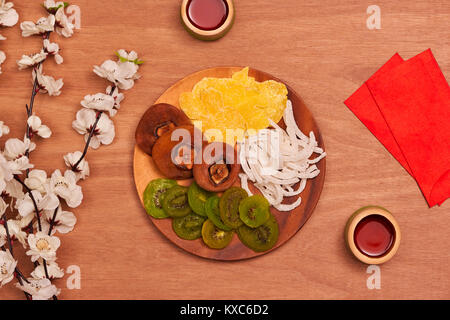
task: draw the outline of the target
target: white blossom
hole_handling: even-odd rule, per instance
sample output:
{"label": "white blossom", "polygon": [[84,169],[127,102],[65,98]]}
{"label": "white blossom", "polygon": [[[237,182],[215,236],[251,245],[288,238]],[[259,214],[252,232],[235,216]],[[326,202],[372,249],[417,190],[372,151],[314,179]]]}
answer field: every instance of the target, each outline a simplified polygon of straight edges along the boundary
{"label": "white blossom", "polygon": [[[110,119],[105,113],[102,113],[95,129],[92,137],[90,142],[90,146],[96,150],[101,144],[107,145],[111,144],[115,136],[115,130],[113,122]],[[76,120],[72,122],[72,127],[80,134],[84,134],[85,140],[87,142],[90,132],[96,120],[97,114],[94,110],[90,109],[82,109],[77,112]]]}
{"label": "white blossom", "polygon": [[[7,162],[0,158],[0,180],[2,175],[6,175],[10,177],[10,179],[5,179],[8,181],[12,179],[12,176],[9,174],[21,174],[23,170],[31,169],[33,165],[29,163],[29,159],[25,156],[26,150],[33,151],[35,148],[35,144],[25,137],[23,141],[15,138],[9,139],[6,141],[4,150],[3,155]],[[1,179],[0,181],[0,191],[2,186]]]}
{"label": "white blossom", "polygon": [[25,249],[27,245],[27,233],[22,230],[22,228],[20,220],[10,219],[7,221],[7,225],[10,237],[12,241],[18,240],[22,245]]}
{"label": "white blossom", "polygon": [[4,226],[0,224],[0,247],[3,247],[7,242],[7,235],[6,230]]}
{"label": "white blossom", "polygon": [[[5,227],[1,224],[0,225],[0,247],[4,246],[7,241],[7,235]],[[1,220],[8,206],[2,197],[0,197],[0,218]],[[2,221],[3,223],[3,220]]]}
{"label": "white blossom", "polygon": [[28,242],[30,250],[25,253],[31,257],[32,262],[34,262],[41,258],[47,261],[56,261],[56,252],[60,245],[60,241],[58,237],[54,236],[50,236],[42,232],[38,232],[35,234],[30,234],[28,237]]}
{"label": "white blossom", "polygon": [[7,251],[0,251],[0,287],[8,283],[12,280],[14,276],[14,272],[17,264],[17,261],[14,259],[9,250],[5,250]]}
{"label": "white blossom", "polygon": [[56,25],[56,31],[59,35],[63,35],[65,37],[70,37],[73,35],[75,26],[70,22],[69,22],[68,18],[65,14],[64,10],[64,6],[57,10],[56,15],[55,13],[56,22],[55,27]]}
{"label": "white blossom", "polygon": [[65,3],[61,1],[56,2],[53,0],[46,0],[43,4],[44,8],[50,13],[55,14],[58,9],[62,7],[64,8],[65,7]]}
{"label": "white blossom", "polygon": [[[51,222],[53,225],[52,231],[52,235],[57,231],[60,233],[65,234],[70,232],[73,230],[77,220],[76,216],[71,212],[62,210],[61,205],[56,212],[56,216],[54,216],[55,212],[55,210],[48,210],[44,211],[42,222],[42,229],[47,235],[50,228]],[[52,219],[55,217],[54,221]]]}
{"label": "white blossom", "polygon": [[[1,68],[1,66],[6,59],[6,54],[2,51],[0,49],[0,74],[2,73]],[[0,35],[0,40],[4,40],[5,39],[4,37]]]}
{"label": "white blossom", "polygon": [[6,2],[5,0],[1,0],[0,5],[0,26],[11,27],[15,25],[18,21],[19,18],[18,14],[15,9],[13,9],[14,4],[11,2]]}
{"label": "white blossom", "polygon": [[[64,275],[64,271],[60,268],[56,262],[48,262],[46,263],[47,271],[48,275],[50,279],[62,278]],[[31,274],[31,276],[35,279],[45,279],[47,276],[45,272],[44,266],[43,264],[39,264],[34,270]]]}
{"label": "white blossom", "polygon": [[23,188],[21,184],[17,181],[13,179],[11,180],[6,182],[6,186],[3,192],[8,196],[15,199],[22,199],[24,196]]}
{"label": "white blossom", "polygon": [[111,82],[115,83],[117,82],[118,74],[118,66],[117,62],[110,60],[106,60],[100,67],[98,66],[94,66],[94,70],[93,71],[99,76],[106,79]]}
{"label": "white blossom", "polygon": [[90,174],[90,170],[88,162],[87,162],[84,157],[75,169],[75,165],[82,156],[82,152],[78,151],[77,151],[73,153],[69,153],[64,156],[64,160],[67,167],[68,167],[75,173],[77,180],[83,179],[84,180]]}
{"label": "white blossom", "polygon": [[41,52],[31,55],[23,55],[21,59],[17,61],[17,65],[19,66],[19,70],[21,70],[25,69],[29,67],[34,67],[38,65],[47,58],[47,53],[42,50],[41,51]]}
{"label": "white blossom", "polygon": [[51,192],[64,199],[69,207],[74,208],[78,207],[82,203],[83,195],[81,187],[76,184],[77,182],[76,176],[74,172],[70,170],[66,170],[63,176],[59,170],[55,170],[50,179],[49,184]]}
{"label": "white blossom", "polygon": [[35,217],[36,216],[32,214],[28,214],[30,215],[24,217],[18,216],[18,219],[16,219],[19,223],[19,227],[23,230],[24,230],[29,227]]}
{"label": "white blossom", "polygon": [[111,96],[106,94],[100,93],[98,93],[94,95],[86,95],[82,101],[81,100],[81,105],[86,108],[91,109],[98,111],[106,111],[110,113],[113,109],[115,102],[114,98]]}
{"label": "white blossom", "polygon": [[21,156],[21,157],[11,161],[9,161],[9,166],[11,170],[13,173],[18,175],[22,174],[22,171],[33,168],[34,167],[33,165],[29,163],[29,158],[25,156]]}
{"label": "white blossom", "polygon": [[126,90],[131,89],[134,85],[134,80],[141,78],[139,77],[141,76],[137,73],[138,67],[138,65],[134,63],[130,62],[126,62],[124,63],[120,63],[119,66],[119,70],[118,87],[121,89]]}
{"label": "white blossom", "polygon": [[[5,125],[3,121],[0,121],[0,136],[1,138],[4,134],[5,135],[9,134],[10,130],[8,126]],[[1,61],[0,63],[1,65]]]}
{"label": "white blossom", "polygon": [[51,96],[58,96],[61,94],[61,90],[64,84],[62,79],[55,80],[53,77],[45,75],[42,72],[42,65],[38,65],[40,66],[38,68],[34,68],[32,74],[32,82],[34,83],[36,77],[37,77],[38,85],[39,89],[44,93],[48,93],[50,97]]}
{"label": "white blossom", "polygon": [[[0,247],[3,247],[7,241],[7,235],[5,227],[1,224],[0,225]],[[1,220],[8,206],[1,196],[0,198],[0,218]],[[2,221],[3,223],[3,220]]]}
{"label": "white blossom", "polygon": [[48,138],[50,137],[52,133],[48,126],[44,125],[43,125],[41,120],[38,116],[34,115],[33,115],[28,118],[27,122],[33,134],[37,134],[39,136],[43,138]]}
{"label": "white blossom", "polygon": [[126,50],[122,49],[119,49],[117,52],[118,57],[119,55],[119,61],[121,62],[125,62],[122,60],[125,60],[131,62],[137,62],[138,60],[138,54],[134,51],[130,51],[129,54]]}
{"label": "white blossom", "polygon": [[[32,190],[31,192],[36,203],[38,211],[40,212],[43,210],[55,210],[59,205],[59,201],[56,195],[51,192],[47,192],[44,196],[37,190]],[[16,204],[16,209],[18,209],[19,213],[22,217],[26,217],[35,215],[35,209],[34,204],[28,192],[23,199],[19,199]]]}
{"label": "white blossom", "polygon": [[139,67],[136,63],[127,61],[123,62],[116,62],[111,60],[107,60],[100,66],[94,66],[94,73],[103,78],[104,78],[118,86],[121,89],[126,90],[131,89],[134,85],[134,80],[139,79],[140,76],[137,72]]}
{"label": "white blossom", "polygon": [[50,32],[54,31],[55,21],[55,15],[51,14],[47,17],[43,17],[38,20],[37,23],[30,21],[21,22],[20,27],[22,31],[22,36],[24,37],[28,37],[34,35],[42,35],[48,32]]}
{"label": "white blossom", "polygon": [[46,192],[46,186],[48,181],[47,177],[47,173],[43,170],[35,169],[30,171],[27,178],[25,178],[24,182],[26,186],[32,190],[36,190],[43,194]]}
{"label": "white blossom", "polygon": [[10,163],[0,152],[0,194],[2,194],[6,188],[7,184],[7,182],[13,179],[13,172],[10,165]]}
{"label": "white blossom", "polygon": [[44,50],[45,52],[54,57],[56,63],[59,64],[63,63],[63,58],[59,53],[60,49],[58,44],[50,42],[47,38],[43,42]]}
{"label": "white blossom", "polygon": [[59,295],[60,291],[57,287],[53,285],[49,279],[38,279],[28,278],[27,281],[23,281],[22,285],[16,282],[16,287],[29,294],[32,296],[32,300],[48,300],[55,296]]}
{"label": "white blossom", "polygon": [[2,197],[0,197],[0,218],[2,217],[6,210],[8,206]]}
{"label": "white blossom", "polygon": [[119,49],[116,53],[119,59],[118,64],[129,62],[136,64],[139,68],[139,65],[143,63],[143,61],[139,60],[138,54],[134,51],[130,51],[129,54],[126,50],[122,49]]}
{"label": "white blossom", "polygon": [[110,116],[113,117],[115,116],[120,108],[120,104],[124,99],[124,95],[123,93],[119,93],[119,89],[116,85],[113,90],[112,86],[108,86],[106,90],[106,93],[113,97],[114,101],[114,103],[113,107],[109,112]]}
{"label": "white blossom", "polygon": [[27,138],[25,136],[23,141],[16,138],[12,138],[7,140],[5,143],[5,148],[3,154],[7,160],[14,160],[18,159],[22,157],[26,154],[26,151],[32,152],[35,148],[36,147],[35,143],[32,142]]}

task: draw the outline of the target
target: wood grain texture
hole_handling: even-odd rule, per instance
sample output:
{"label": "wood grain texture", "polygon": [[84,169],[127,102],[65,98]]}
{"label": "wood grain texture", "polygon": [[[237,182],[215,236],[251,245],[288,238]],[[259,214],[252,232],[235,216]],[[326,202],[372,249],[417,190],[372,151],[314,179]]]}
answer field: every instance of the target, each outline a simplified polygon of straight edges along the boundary
{"label": "wood grain texture", "polygon": [[[136,49],[147,63],[141,67],[142,78],[126,97],[115,120],[117,138],[113,144],[88,154],[92,175],[83,183],[84,203],[75,211],[78,221],[75,231],[62,237],[58,263],[63,267],[79,265],[82,273],[81,290],[67,290],[64,279],[55,282],[62,288],[61,299],[104,299],[289,298],[348,298],[359,299],[450,298],[448,234],[450,230],[450,200],[441,207],[428,208],[415,182],[342,102],[397,51],[406,59],[430,47],[446,76],[450,78],[450,40],[449,36],[450,4],[447,0],[375,1],[381,9],[382,30],[366,29],[366,9],[373,1],[297,1],[235,0],[236,21],[229,33],[217,42],[205,43],[192,38],[179,23],[179,0],[132,0],[98,1],[77,0],[82,12],[82,27],[73,38],[57,40],[63,48],[64,64],[57,67],[52,60],[44,65],[47,73],[64,78],[65,86],[61,97],[37,96],[36,111],[53,131],[52,140],[40,141],[32,157],[37,166],[50,172],[56,168],[64,169],[62,155],[83,148],[83,139],[70,128],[83,95],[103,92],[107,84],[91,72],[93,66],[112,56],[117,48]],[[210,261],[190,255],[175,247],[154,228],[142,209],[134,187],[132,167],[135,128],[143,112],[172,84],[186,75],[205,68],[224,65],[247,65],[277,76],[293,87],[302,97],[317,121],[325,140],[328,154],[325,186],[314,215],[295,237],[271,254],[247,261],[228,263]],[[381,267],[381,290],[368,290],[366,286],[366,267],[351,256],[345,248],[343,233],[347,219],[356,209],[369,204],[381,205],[393,213],[402,231],[402,242],[396,257]],[[25,108],[31,89],[30,71],[17,71],[16,61],[22,54],[36,52],[42,43],[37,38],[22,38],[18,26],[0,32],[9,39],[0,43],[7,56],[0,78],[0,116],[11,128],[11,136],[24,136]],[[44,15],[38,1],[15,0],[21,21],[35,20]],[[0,299],[22,299],[23,295],[10,284],[0,290]]]}
{"label": "wood grain texture", "polygon": [[[309,180],[304,191],[301,193],[302,203],[288,214],[271,207],[271,211],[277,220],[279,225],[280,234],[277,242],[271,250],[264,252],[256,252],[243,245],[236,233],[230,244],[222,250],[209,249],[200,238],[194,241],[180,239],[172,229],[172,219],[157,219],[150,217],[154,225],[169,239],[181,248],[198,256],[215,260],[230,261],[252,258],[265,254],[278,248],[296,234],[313,213],[321,194],[325,179],[326,158],[316,164],[321,174],[314,179]],[[243,67],[216,67],[199,71],[183,78],[178,81],[167,90],[156,100],[155,104],[164,103],[179,107],[179,97],[184,92],[190,92],[199,81],[206,77],[229,78],[236,72],[240,71]],[[150,181],[164,176],[157,168],[152,158],[136,145],[133,164],[134,177],[138,194],[142,203],[144,191]],[[314,132],[318,145],[326,151],[320,131],[311,113],[298,94],[288,86],[288,98],[292,103],[294,117],[298,127],[308,136],[310,132]],[[249,75],[260,82],[271,80],[282,82],[283,81],[267,73],[250,68]],[[290,204],[296,201],[299,196],[285,198],[282,204]],[[253,194],[260,193],[250,180],[249,187]],[[179,184],[190,185],[191,180],[179,180]],[[283,128],[287,127],[282,119],[278,124]],[[240,178],[234,184],[240,187]],[[298,183],[293,189],[298,188]]]}

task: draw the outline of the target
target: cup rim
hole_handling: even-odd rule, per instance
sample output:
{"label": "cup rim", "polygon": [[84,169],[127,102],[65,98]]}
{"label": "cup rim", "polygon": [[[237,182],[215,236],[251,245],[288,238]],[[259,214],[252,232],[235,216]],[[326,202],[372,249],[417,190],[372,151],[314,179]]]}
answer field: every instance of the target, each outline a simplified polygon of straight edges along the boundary
{"label": "cup rim", "polygon": [[[401,239],[401,235],[400,228],[396,220],[390,212],[384,208],[377,206],[366,206],[356,211],[349,219],[346,226],[346,233],[345,231],[346,242],[350,250],[357,259],[366,264],[381,264],[390,260],[396,253],[399,247]],[[382,216],[388,220],[392,225],[394,229],[394,240],[388,252],[378,257],[370,257],[361,252],[356,245],[354,238],[355,229],[361,220],[372,215],[377,215]]]}
{"label": "cup rim", "polygon": [[228,7],[228,14],[226,19],[220,27],[216,29],[210,30],[203,30],[199,28],[192,24],[187,14],[187,5],[192,0],[183,0],[181,6],[181,18],[183,23],[190,33],[192,33],[204,40],[214,40],[219,38],[223,36],[228,32],[232,25],[234,20],[234,5],[232,0],[222,0],[227,3]]}

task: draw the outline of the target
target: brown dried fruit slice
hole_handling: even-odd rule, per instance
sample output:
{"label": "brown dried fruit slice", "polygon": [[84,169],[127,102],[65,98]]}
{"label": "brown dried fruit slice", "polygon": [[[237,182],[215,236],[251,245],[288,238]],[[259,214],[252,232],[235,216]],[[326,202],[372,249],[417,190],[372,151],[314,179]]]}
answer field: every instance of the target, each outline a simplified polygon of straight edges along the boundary
{"label": "brown dried fruit slice", "polygon": [[212,142],[204,146],[202,151],[203,157],[201,164],[194,164],[194,170],[193,168],[194,177],[198,185],[202,188],[209,191],[218,192],[224,191],[233,185],[237,178],[240,170],[240,166],[238,159],[237,151],[235,148],[228,144],[220,142]]}
{"label": "brown dried fruit slice", "polygon": [[156,142],[153,148],[153,161],[162,174],[167,178],[172,179],[187,179],[193,177],[192,168],[195,162],[201,162],[195,159],[197,157],[201,157],[201,150],[203,142],[202,133],[192,125],[182,125],[162,135]]}
{"label": "brown dried fruit slice", "polygon": [[146,112],[145,112],[138,125],[136,130],[135,137],[137,145],[147,154],[152,155],[152,149],[155,143],[163,134],[172,130],[178,126],[191,124],[190,120],[183,111],[169,104],[163,103],[152,105]]}

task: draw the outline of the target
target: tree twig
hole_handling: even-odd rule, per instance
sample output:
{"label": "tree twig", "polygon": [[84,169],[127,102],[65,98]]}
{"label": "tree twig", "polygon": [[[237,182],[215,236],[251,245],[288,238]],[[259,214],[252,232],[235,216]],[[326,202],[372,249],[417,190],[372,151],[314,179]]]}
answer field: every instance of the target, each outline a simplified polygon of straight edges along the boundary
{"label": "tree twig", "polygon": [[[96,128],[99,121],[103,112],[104,111],[98,111],[96,117],[96,119],[94,123],[90,129],[89,135],[84,148],[82,155],[78,161],[72,166],[72,171],[74,171],[78,170],[78,166],[85,157],[87,153],[89,148],[90,142],[95,133]],[[116,85],[112,85],[109,95],[112,96],[116,88]]]}

